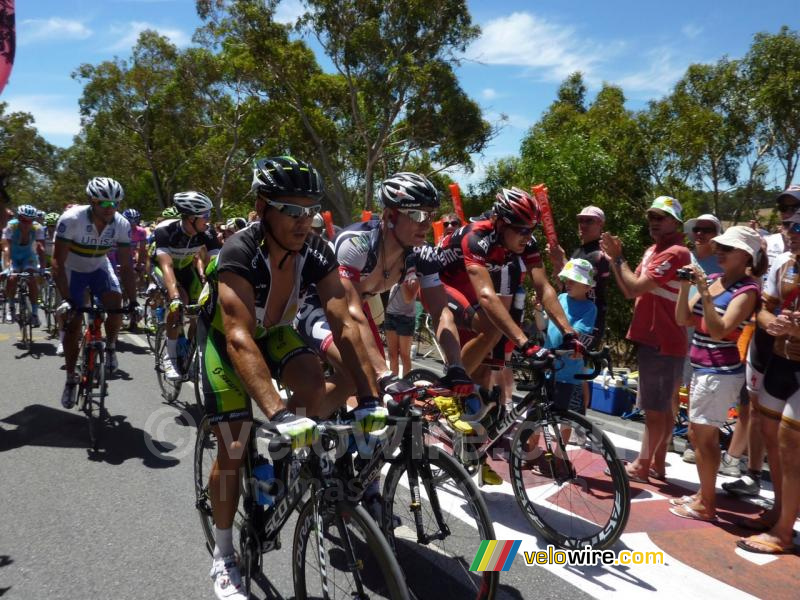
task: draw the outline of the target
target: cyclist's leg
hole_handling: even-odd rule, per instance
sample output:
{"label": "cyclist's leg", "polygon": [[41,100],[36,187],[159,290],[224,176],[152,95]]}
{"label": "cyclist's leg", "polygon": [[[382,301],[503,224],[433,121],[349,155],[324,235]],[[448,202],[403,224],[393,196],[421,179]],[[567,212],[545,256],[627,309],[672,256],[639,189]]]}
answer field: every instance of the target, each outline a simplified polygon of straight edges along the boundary
{"label": "cyclist's leg", "polygon": [[12,259],[9,269],[6,286],[6,296],[8,304],[8,313],[13,316],[16,312],[17,274],[17,273],[21,271],[21,264]]}
{"label": "cyclist's leg", "polygon": [[325,380],[318,356],[305,343],[295,330],[289,326],[271,328],[267,335],[258,342],[265,357],[272,376],[292,391],[292,395],[288,405],[289,410],[299,415],[324,418],[328,417],[340,404],[334,404],[334,400],[325,394]]}
{"label": "cyclist's leg", "polygon": [[209,474],[209,496],[216,529],[215,533],[216,547],[214,551],[215,559],[233,554],[232,527],[240,492],[239,469],[245,456],[246,445],[252,423],[250,400],[229,359],[224,332],[218,331],[201,320],[199,348],[205,413],[215,423],[212,430],[217,440],[217,456]]}

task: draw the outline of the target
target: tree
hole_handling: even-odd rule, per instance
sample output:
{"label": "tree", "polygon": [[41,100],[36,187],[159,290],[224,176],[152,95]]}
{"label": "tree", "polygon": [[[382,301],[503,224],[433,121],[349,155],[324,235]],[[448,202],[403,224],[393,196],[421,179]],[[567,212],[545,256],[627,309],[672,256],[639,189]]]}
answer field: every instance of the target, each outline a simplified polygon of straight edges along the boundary
{"label": "tree", "polygon": [[456,56],[477,33],[463,0],[450,0],[434,4],[418,1],[388,3],[370,0],[336,2],[317,0],[307,3],[309,10],[301,24],[317,37],[337,73],[324,73],[304,41],[290,38],[290,28],[272,20],[276,2],[234,1],[220,11],[220,3],[198,1],[198,12],[208,22],[205,31],[209,41],[249,53],[256,68],[251,75],[261,94],[292,108],[304,130],[328,185],[328,196],[341,217],[350,220],[354,197],[359,196],[366,208],[371,208],[375,178],[417,162],[429,162],[434,172],[455,165],[471,166],[470,153],[481,151],[493,132],[478,107],[462,90],[453,71]]}
{"label": "tree", "polygon": [[756,113],[762,139],[769,140],[771,152],[782,165],[784,172],[784,190],[793,182],[800,154],[800,34],[784,26],[777,34],[759,33],[755,35],[753,43],[743,61],[743,70],[752,98],[752,106]]}
{"label": "tree", "polygon": [[718,215],[722,182],[737,184],[739,166],[747,151],[749,132],[746,123],[746,109],[741,103],[741,88],[743,83],[738,74],[738,62],[722,59],[713,65],[691,65],[684,76],[676,85],[667,102],[672,119],[669,125],[670,144],[679,151],[683,169],[692,173],[697,183],[709,186],[713,196],[713,213]]}
{"label": "tree", "polygon": [[55,169],[56,161],[56,149],[42,138],[33,124],[34,120],[32,114],[21,112],[6,113],[7,104],[0,101],[0,203],[10,203],[14,199],[19,203],[32,202],[37,198],[31,194],[32,186],[40,184],[41,178],[49,177]]}

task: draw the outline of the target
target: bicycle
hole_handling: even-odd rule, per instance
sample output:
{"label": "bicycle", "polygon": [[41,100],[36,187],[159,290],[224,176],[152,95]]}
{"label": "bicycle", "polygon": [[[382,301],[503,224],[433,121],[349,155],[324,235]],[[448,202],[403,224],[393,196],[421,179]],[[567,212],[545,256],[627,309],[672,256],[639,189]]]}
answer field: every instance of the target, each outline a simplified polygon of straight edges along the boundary
{"label": "bicycle", "polygon": [[[588,545],[595,549],[605,549],[614,544],[625,528],[630,512],[630,492],[627,474],[613,444],[605,434],[581,415],[554,407],[556,359],[568,351],[557,351],[538,361],[515,355],[505,364],[514,370],[518,391],[528,392],[522,399],[514,402],[507,408],[499,404],[492,410],[486,424],[478,426],[475,435],[461,433],[450,425],[436,403],[429,398],[417,403],[426,421],[426,432],[431,441],[449,446],[468,471],[475,473],[489,453],[507,432],[516,426],[509,457],[512,485],[517,502],[529,523],[548,542],[565,549],[579,549]],[[578,376],[586,380],[594,378],[605,363],[611,373],[610,355],[607,349],[586,354],[595,372]],[[439,376],[425,369],[416,369],[409,372],[407,379],[423,387],[438,385]]]}
{"label": "bicycle", "polygon": [[177,369],[181,376],[178,380],[167,379],[165,372],[165,365],[169,359],[167,347],[166,322],[162,322],[158,326],[155,337],[155,369],[159,386],[163,397],[167,403],[174,404],[179,396],[183,382],[193,382],[195,402],[202,415],[203,407],[203,402],[200,377],[200,354],[197,350],[196,332],[188,338],[184,332],[184,316],[188,314],[190,321],[190,331],[196,331],[196,321],[203,304],[194,304],[182,307],[178,315],[179,334],[177,340]]}
{"label": "bicycle", "polygon": [[10,276],[16,277],[18,282],[17,287],[17,311],[16,320],[19,326],[21,335],[21,345],[26,351],[30,351],[32,345],[33,335],[33,324],[32,303],[30,295],[29,281],[34,275],[26,271],[21,271]]}
{"label": "bicycle", "polygon": [[[238,530],[240,563],[246,594],[249,598],[253,581],[263,575],[263,553],[281,548],[280,533],[295,508],[299,513],[292,540],[293,581],[296,598],[387,598],[405,600],[409,597],[400,567],[378,526],[363,507],[348,499],[345,491],[347,483],[338,468],[339,461],[335,460],[337,449],[352,431],[352,426],[322,421],[318,426],[320,437],[313,447],[292,451],[290,438],[263,430],[263,422],[254,420],[241,471],[241,495],[233,526]],[[194,458],[195,501],[209,552],[214,549],[214,525],[208,490],[208,475],[216,455],[217,441],[213,433],[211,417],[205,416],[199,426]],[[254,469],[265,453],[272,457],[276,476],[268,484],[254,477]],[[258,493],[270,495],[275,501],[270,505],[259,504]],[[268,451],[263,453],[259,449],[258,438]]]}
{"label": "bicycle", "polygon": [[58,335],[58,324],[56,320],[56,310],[60,300],[56,284],[49,268],[44,271],[45,284],[41,288],[41,298],[40,305],[45,314],[45,326],[46,330],[51,337]]}
{"label": "bicycle", "polygon": [[439,343],[432,321],[430,314],[426,312],[423,312],[418,316],[413,341],[417,348],[416,355],[422,358],[426,358],[435,352],[433,358],[445,363],[444,353]]}
{"label": "bicycle", "polygon": [[94,453],[98,452],[102,433],[102,427],[106,417],[105,400],[107,393],[106,370],[105,366],[107,347],[102,331],[102,326],[107,314],[122,314],[129,312],[130,308],[112,309],[105,309],[93,300],[91,306],[70,309],[70,313],[89,315],[89,323],[85,328],[81,343],[78,366],[79,380],[77,392],[78,408],[87,416],[91,449]]}
{"label": "bicycle", "polygon": [[[342,458],[342,470],[351,481],[350,488],[358,493],[354,498],[360,500],[363,492],[375,478],[379,477],[385,465],[389,465],[382,491],[382,528],[403,569],[412,596],[419,599],[450,597],[489,600],[495,596],[499,582],[499,573],[495,571],[471,572],[470,567],[475,552],[482,540],[495,539],[493,523],[482,495],[466,470],[455,458],[436,446],[428,446],[423,443],[424,418],[422,412],[410,401],[432,392],[418,388],[411,398],[399,403],[390,400],[388,423],[393,434],[390,443],[372,450],[369,457],[357,471],[350,455]],[[436,579],[416,577],[420,573],[428,574],[432,570],[437,573]]]}
{"label": "bicycle", "polygon": [[145,292],[145,299],[143,307],[143,317],[142,321],[147,341],[151,351],[156,352],[156,347],[155,340],[158,327],[163,324],[165,312],[165,291],[154,284]]}

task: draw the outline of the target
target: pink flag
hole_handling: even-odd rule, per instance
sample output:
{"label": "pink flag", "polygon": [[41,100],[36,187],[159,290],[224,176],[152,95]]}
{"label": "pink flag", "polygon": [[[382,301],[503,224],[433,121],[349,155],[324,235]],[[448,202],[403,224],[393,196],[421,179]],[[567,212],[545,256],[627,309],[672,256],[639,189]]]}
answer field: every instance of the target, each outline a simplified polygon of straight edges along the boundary
{"label": "pink flag", "polygon": [[14,0],[0,0],[0,94],[1,94],[9,78],[13,64],[15,53],[15,27]]}

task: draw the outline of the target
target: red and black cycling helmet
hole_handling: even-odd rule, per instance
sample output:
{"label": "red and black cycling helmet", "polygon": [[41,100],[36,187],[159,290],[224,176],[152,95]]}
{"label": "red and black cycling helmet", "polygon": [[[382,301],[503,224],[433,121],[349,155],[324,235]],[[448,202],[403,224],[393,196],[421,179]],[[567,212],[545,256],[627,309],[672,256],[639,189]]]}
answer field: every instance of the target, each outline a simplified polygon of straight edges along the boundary
{"label": "red and black cycling helmet", "polygon": [[540,216],[540,211],[537,201],[530,194],[516,187],[509,189],[504,188],[496,195],[496,201],[493,206],[493,213],[500,219],[508,225],[520,227],[533,227],[538,223]]}

